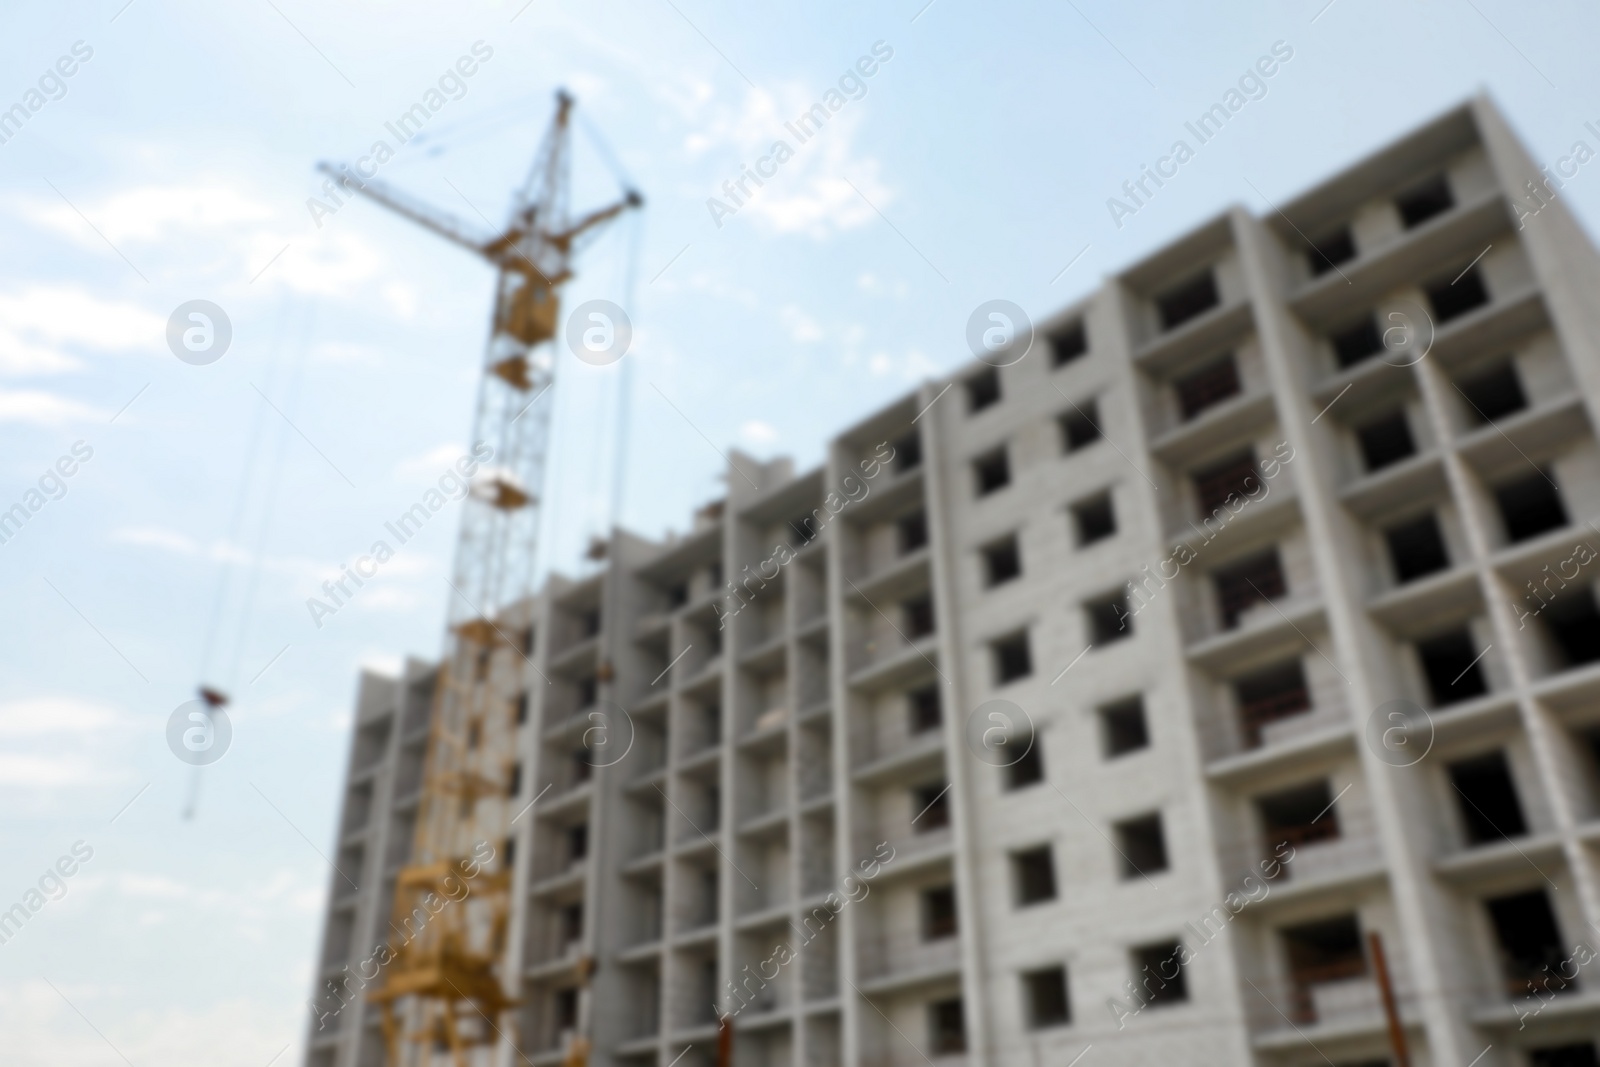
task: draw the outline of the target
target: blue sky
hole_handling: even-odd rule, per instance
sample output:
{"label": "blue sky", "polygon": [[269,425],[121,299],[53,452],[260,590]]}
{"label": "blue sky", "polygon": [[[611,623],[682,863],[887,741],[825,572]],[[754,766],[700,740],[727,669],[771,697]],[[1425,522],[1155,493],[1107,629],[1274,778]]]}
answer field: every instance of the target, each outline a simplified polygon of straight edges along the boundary
{"label": "blue sky", "polygon": [[[604,140],[577,137],[576,207],[616,195],[603,142],[649,199],[643,217],[612,229],[587,255],[568,299],[625,299],[635,270],[625,523],[658,536],[721,491],[716,445],[814,463],[829,432],[963,359],[966,316],[981,301],[1005,297],[1041,317],[1230,202],[1261,211],[1480,89],[1493,93],[1538,159],[1554,160],[1600,116],[1600,75],[1585,49],[1600,28],[1594,9],[1554,3],[1535,15],[1508,0],[1421,0],[1191,4],[891,2],[750,7],[706,0],[383,2],[99,0],[9,7],[0,18],[0,109],[46,81],[49,99],[0,151],[0,511],[21,500],[62,457],[92,451],[0,552],[0,827],[0,908],[9,907],[80,840],[94,853],[0,954],[0,1019],[8,1063],[78,1067],[122,1062],[223,1067],[298,1063],[337,791],[357,670],[437,650],[455,513],[443,513],[338,614],[314,627],[304,600],[370,544],[464,450],[493,274],[470,256],[365,202],[313,221],[318,159],[355,159],[480,40],[491,55],[381,176],[467,220],[502,218],[562,84]],[[559,361],[547,564],[569,569],[606,512],[619,368]],[[1105,203],[1280,40],[1294,56],[1150,204],[1116,227]],[[204,775],[198,818],[179,819],[191,772],[166,750],[164,724],[202,677],[235,692],[233,749]],[[715,220],[706,202],[757,160],[878,41],[893,57],[732,216]],[[163,341],[168,315],[193,298],[216,302],[233,323],[232,347],[208,367],[179,362]],[[1600,179],[1584,171],[1563,193],[1593,231]],[[93,53],[59,84],[45,74],[79,42]]]}

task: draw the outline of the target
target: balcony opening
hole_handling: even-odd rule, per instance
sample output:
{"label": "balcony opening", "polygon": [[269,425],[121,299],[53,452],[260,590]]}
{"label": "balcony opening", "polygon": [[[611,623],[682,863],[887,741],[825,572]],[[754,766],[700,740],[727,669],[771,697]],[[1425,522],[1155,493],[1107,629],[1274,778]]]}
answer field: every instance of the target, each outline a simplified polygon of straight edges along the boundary
{"label": "balcony opening", "polygon": [[530,694],[526,691],[521,691],[516,698],[516,711],[515,720],[517,725],[522,725],[526,723],[528,719],[530,703]]}
{"label": "balcony opening", "polygon": [[1110,492],[1105,492],[1072,505],[1071,511],[1076,531],[1078,547],[1082,547],[1111,536],[1116,532],[1116,522]]}
{"label": "balcony opening", "polygon": [[664,593],[665,607],[668,612],[674,611],[686,605],[689,599],[689,586],[685,580],[671,584]]}
{"label": "balcony opening", "polygon": [[1300,660],[1296,658],[1236,679],[1233,686],[1247,748],[1259,747],[1262,742],[1262,730],[1271,723],[1309,711],[1312,707]]}
{"label": "balcony opening", "polygon": [[809,515],[803,515],[788,521],[787,525],[790,531],[795,535],[795,539],[791,541],[791,546],[795,548],[801,548],[815,540],[820,531],[813,516]]}
{"label": "balcony opening", "polygon": [[1477,269],[1471,266],[1452,282],[1439,282],[1424,288],[1435,319],[1440,324],[1444,324],[1489,303],[1489,294]]}
{"label": "balcony opening", "polygon": [[1494,495],[1509,542],[1516,543],[1564,526],[1569,522],[1559,489],[1542,469],[1531,476],[1503,484],[1494,489]]}
{"label": "balcony opening", "polygon": [[1271,547],[1228,566],[1214,571],[1213,576],[1223,628],[1231,630],[1237,626],[1239,618],[1255,604],[1278,599],[1286,595],[1287,587],[1276,547]]}
{"label": "balcony opening", "polygon": [[1451,209],[1455,203],[1449,184],[1445,176],[1441,174],[1395,197],[1395,204],[1405,228],[1411,229]]}
{"label": "balcony opening", "polygon": [[899,553],[903,556],[923,548],[928,542],[928,531],[926,513],[921,510],[901,517],[896,523],[896,530]]}
{"label": "balcony opening", "polygon": [[1132,617],[1125,592],[1117,592],[1085,603],[1084,608],[1090,644],[1100,645],[1131,637],[1133,633]]}
{"label": "balcony opening", "polygon": [[1495,932],[1506,991],[1514,999],[1542,992],[1560,992],[1577,988],[1575,979],[1566,979],[1559,973],[1567,956],[1549,898],[1543,888],[1491,899],[1485,902]]}
{"label": "balcony opening", "polygon": [[926,833],[948,828],[950,824],[949,785],[943,781],[911,789],[912,824],[915,832]]}
{"label": "balcony opening", "polygon": [[1340,369],[1346,369],[1364,362],[1384,349],[1383,339],[1373,318],[1370,314],[1358,322],[1328,336]]}
{"label": "balcony opening", "polygon": [[1294,1013],[1297,1022],[1314,1023],[1317,1018],[1312,992],[1312,986],[1362,977],[1367,973],[1359,923],[1354,914],[1337,918],[1318,921],[1284,929],[1280,932],[1288,959],[1290,981],[1294,988]]}
{"label": "balcony opening", "polygon": [[507,795],[514,798],[520,794],[523,774],[523,766],[520,761],[513,764],[510,771],[509,781],[507,785]]}
{"label": "balcony opening", "polygon": [[701,959],[698,968],[698,995],[695,1000],[694,1018],[698,1023],[715,1023],[718,1017],[716,1005],[718,1001],[717,976],[718,966],[715,957]]}
{"label": "balcony opening", "polygon": [[1051,850],[1048,845],[1015,853],[1011,857],[1016,902],[1018,906],[1026,906],[1056,899],[1056,884]]}
{"label": "balcony opening", "polygon": [[1006,767],[1006,785],[1008,789],[1015,790],[1044,781],[1044,773],[1039,735],[1035,734],[1030,740],[1029,746],[1020,757]]}
{"label": "balcony opening", "polygon": [[1241,386],[1234,357],[1229,353],[1175,379],[1173,385],[1182,417],[1186,422],[1205,410],[1241,393]]}
{"label": "balcony opening", "polygon": [[590,707],[596,703],[598,683],[596,677],[590,676],[579,679],[576,683],[578,705],[579,709]]}
{"label": "balcony opening", "polygon": [[722,725],[723,719],[721,706],[713,703],[703,706],[702,713],[702,724],[706,747],[720,744],[722,740]]}
{"label": "balcony opening", "polygon": [[1027,1024],[1030,1029],[1040,1029],[1068,1024],[1071,1020],[1066,969],[1058,965],[1052,967],[1025,973],[1021,975],[1027,1012]]}
{"label": "balcony opening", "polygon": [[598,609],[584,613],[581,619],[581,629],[583,637],[591,637],[597,635],[601,628],[601,612]]}
{"label": "balcony opening", "polygon": [[1031,675],[1031,651],[1027,632],[1023,631],[994,641],[991,646],[996,684],[1002,685]]}
{"label": "balcony opening", "polygon": [[705,786],[704,791],[705,810],[704,815],[706,825],[705,829],[710,833],[720,829],[722,808],[720,786],[712,784]]}
{"label": "balcony opening", "polygon": [[701,891],[700,926],[713,925],[719,921],[720,909],[720,879],[717,871],[713,869],[704,869],[700,871]]}
{"label": "balcony opening", "polygon": [[902,602],[901,607],[905,636],[910,640],[915,640],[932,634],[935,629],[935,620],[933,602],[930,596],[923,595]]}
{"label": "balcony opening", "polygon": [[965,385],[968,401],[969,414],[981,411],[999,402],[1001,398],[1001,389],[998,371],[991,368],[974,375],[966,380]]}
{"label": "balcony opening", "polygon": [[985,584],[991,588],[1019,577],[1022,569],[1019,548],[1015,534],[983,547],[980,551],[983,564]]}
{"label": "balcony opening", "polygon": [[1245,498],[1252,489],[1259,489],[1260,481],[1253,450],[1245,449],[1196,472],[1192,475],[1200,512],[1208,516],[1221,508],[1230,497]]}
{"label": "balcony opening", "polygon": [[578,990],[574,988],[566,988],[552,992],[552,1019],[555,1031],[559,1035],[567,1031],[575,1030],[578,1020]]}
{"label": "balcony opening", "polygon": [[705,570],[707,586],[708,590],[720,590],[724,585],[724,573],[721,561],[717,560],[708,564]]}
{"label": "balcony opening", "polygon": [[897,473],[906,473],[916,469],[921,465],[922,453],[920,434],[914,431],[896,440],[891,446],[894,452],[895,469]]}
{"label": "balcony opening", "polygon": [[1085,355],[1089,349],[1085,325],[1081,319],[1047,336],[1051,350],[1053,367],[1059,368]]}
{"label": "balcony opening", "polygon": [[559,914],[559,936],[560,948],[563,953],[571,946],[580,942],[583,935],[583,906],[581,902],[575,902],[561,907]]}
{"label": "balcony opening", "polygon": [[923,941],[928,942],[951,937],[957,933],[958,924],[954,886],[948,885],[924,889],[921,894],[921,935]]}
{"label": "balcony opening", "polygon": [[1600,1056],[1596,1052],[1596,1046],[1591,1041],[1529,1050],[1529,1067],[1600,1067]]}
{"label": "balcony opening", "polygon": [[[1274,856],[1279,846],[1286,843],[1297,848],[1318,842],[1339,839],[1341,830],[1327,779],[1314,782],[1258,797],[1255,804],[1262,825],[1264,853]],[[1280,869],[1286,873],[1289,868],[1285,866]]]}
{"label": "balcony opening", "polygon": [[716,630],[702,630],[702,636],[707,647],[706,662],[713,660],[723,653],[723,633],[720,628]]}
{"label": "balcony opening", "polygon": [[588,782],[592,778],[593,765],[591,752],[586,748],[581,748],[570,753],[571,781],[574,787]]}
{"label": "balcony opening", "polygon": [[567,857],[569,864],[579,862],[588,856],[588,829],[587,824],[577,824],[567,828],[565,834]]}
{"label": "balcony opening", "polygon": [[1113,758],[1148,747],[1149,741],[1146,717],[1142,697],[1136,696],[1101,707],[1099,711],[1101,727],[1103,751],[1106,758]]}
{"label": "balcony opening", "polygon": [[1308,266],[1313,277],[1320,276],[1340,265],[1355,258],[1356,251],[1350,228],[1346,226],[1313,242],[1307,253]]}
{"label": "balcony opening", "polygon": [[1212,272],[1208,269],[1200,274],[1156,296],[1155,301],[1162,330],[1171,330],[1218,305],[1220,300]]}
{"label": "balcony opening", "polygon": [[1457,383],[1459,389],[1468,406],[1469,416],[1475,424],[1485,424],[1526,408],[1528,403],[1512,359],[1506,359],[1495,367]]}
{"label": "balcony opening", "polygon": [[1117,823],[1113,828],[1122,868],[1121,876],[1124,881],[1168,870],[1169,861],[1160,812],[1154,813]]}
{"label": "balcony opening", "polygon": [[1402,584],[1448,568],[1449,558],[1435,516],[1430,512],[1416,519],[1387,529],[1384,534],[1397,583]]}
{"label": "balcony opening", "polygon": [[1185,952],[1181,944],[1173,940],[1134,948],[1130,952],[1134,970],[1134,985],[1139,989],[1145,1006],[1158,1007],[1181,1003],[1188,1000],[1186,976],[1183,967]]}
{"label": "balcony opening", "polygon": [[1374,472],[1416,454],[1416,448],[1404,410],[1400,409],[1388,415],[1372,421],[1357,429],[1356,434],[1367,473]]}
{"label": "balcony opening", "polygon": [[1060,417],[1059,422],[1063,452],[1071,453],[1085,447],[1100,439],[1102,435],[1096,401],[1090,399]]}
{"label": "balcony opening", "polygon": [[341,877],[334,894],[336,899],[348,898],[359,891],[355,879],[363,878],[362,873],[366,859],[366,849],[360,845],[346,846],[339,851],[337,863],[331,865]]}
{"label": "balcony opening", "polygon": [[1441,707],[1478,697],[1489,691],[1481,666],[1481,650],[1477,648],[1469,631],[1464,628],[1418,641],[1415,646],[1426,679],[1433,705]]}
{"label": "balcony opening", "polygon": [[942,711],[938,686],[930,685],[908,692],[907,697],[909,716],[909,732],[915,735],[938,729],[942,722]]}
{"label": "balcony opening", "polygon": [[1003,446],[973,460],[973,467],[977,495],[981,497],[997,491],[1010,484],[1010,469],[1006,450]]}
{"label": "balcony opening", "polygon": [[1544,607],[1538,616],[1562,654],[1563,666],[1569,668],[1600,660],[1600,612],[1596,608],[1593,590],[1585,586],[1581,591],[1558,598]]}
{"label": "balcony opening", "polygon": [[1516,788],[1503,752],[1497,750],[1478,757],[1449,764],[1448,771],[1454,790],[1467,842],[1471,845],[1485,844],[1527,835],[1527,826]]}
{"label": "balcony opening", "polygon": [[950,1055],[966,1053],[967,1046],[965,1034],[963,1005],[960,997],[931,1003],[928,1008],[931,1052],[935,1055]]}

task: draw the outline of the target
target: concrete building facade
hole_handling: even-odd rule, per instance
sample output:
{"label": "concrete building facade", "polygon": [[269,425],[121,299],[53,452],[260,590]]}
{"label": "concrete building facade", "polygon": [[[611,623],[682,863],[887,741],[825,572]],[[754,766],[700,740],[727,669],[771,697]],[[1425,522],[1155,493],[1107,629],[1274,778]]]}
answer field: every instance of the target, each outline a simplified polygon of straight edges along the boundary
{"label": "concrete building facade", "polygon": [[[732,455],[725,496],[668,544],[618,533],[598,574],[552,581],[533,605],[526,646],[500,650],[492,670],[525,710],[512,838],[517,908],[510,968],[523,998],[499,1063],[557,1064],[574,1027],[592,1032],[596,1065],[712,1065],[720,1015],[732,1014],[737,1065],[817,1067],[1241,1064],[1352,1067],[1394,1062],[1381,973],[1414,1064],[1561,1067],[1595,1064],[1600,999],[1600,616],[1593,589],[1600,570],[1600,257],[1491,103],[1476,98],[1268,214],[1232,209],[1119,274],[1038,328],[1029,352],[1002,351],[917,390],[833,437],[817,470]],[[413,662],[402,679],[363,676],[308,1049],[309,1067],[375,1067],[383,1061],[375,1017],[349,979],[387,936],[393,875],[407,855],[431,697],[429,666]],[[578,991],[583,959],[597,963],[588,992]]]}

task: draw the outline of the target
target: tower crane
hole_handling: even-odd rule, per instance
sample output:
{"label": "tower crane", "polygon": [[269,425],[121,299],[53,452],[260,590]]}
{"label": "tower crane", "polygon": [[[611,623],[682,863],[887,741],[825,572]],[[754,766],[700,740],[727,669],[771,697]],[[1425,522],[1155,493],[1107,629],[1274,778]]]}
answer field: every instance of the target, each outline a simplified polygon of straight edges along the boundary
{"label": "tower crane", "polygon": [[501,1035],[500,1017],[516,1003],[502,972],[511,914],[511,858],[505,844],[510,828],[517,711],[516,689],[496,680],[497,652],[520,665],[531,634],[530,609],[549,428],[549,405],[533,406],[555,380],[551,344],[558,331],[560,287],[572,277],[574,257],[608,222],[644,201],[630,188],[615,202],[573,219],[569,212],[571,95],[559,91],[554,115],[501,233],[484,233],[398,190],[334,164],[319,164],[335,181],[487,260],[498,269],[490,335],[478,394],[472,441],[493,447],[492,464],[480,471],[464,503],[453,567],[452,596],[434,694],[411,856],[396,878],[389,960],[382,983],[369,997],[381,1007],[387,1067],[433,1064],[442,1052],[454,1067],[470,1067],[478,1049],[491,1054]]}

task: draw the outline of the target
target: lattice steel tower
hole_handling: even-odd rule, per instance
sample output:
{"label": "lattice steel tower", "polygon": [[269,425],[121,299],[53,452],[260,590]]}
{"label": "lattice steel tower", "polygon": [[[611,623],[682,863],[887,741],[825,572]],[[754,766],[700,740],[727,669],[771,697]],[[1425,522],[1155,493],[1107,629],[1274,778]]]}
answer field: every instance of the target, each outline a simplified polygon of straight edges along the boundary
{"label": "lattice steel tower", "polygon": [[494,449],[466,496],[454,561],[450,604],[425,761],[424,779],[410,863],[398,875],[390,928],[393,938],[383,984],[370,998],[381,1006],[389,1067],[419,1067],[445,1058],[456,1067],[487,1061],[500,1035],[500,1017],[514,1002],[502,970],[511,915],[511,865],[503,847],[510,824],[517,710],[513,694],[496,690],[488,665],[497,647],[523,652],[529,621],[523,617],[533,586],[551,406],[535,403],[554,383],[553,343],[559,327],[559,288],[573,276],[573,256],[601,225],[643,202],[636,191],[575,221],[569,217],[570,121],[574,99],[564,91],[557,94],[556,112],[502,233],[482,236],[457,220],[342,166],[320,166],[339,182],[483,257],[499,268],[491,332],[478,395],[472,441]]}

